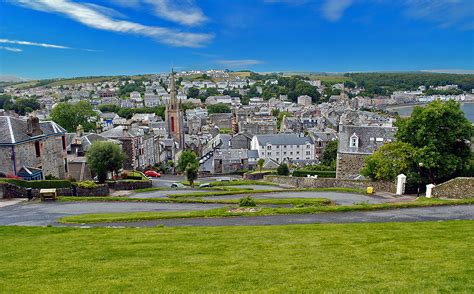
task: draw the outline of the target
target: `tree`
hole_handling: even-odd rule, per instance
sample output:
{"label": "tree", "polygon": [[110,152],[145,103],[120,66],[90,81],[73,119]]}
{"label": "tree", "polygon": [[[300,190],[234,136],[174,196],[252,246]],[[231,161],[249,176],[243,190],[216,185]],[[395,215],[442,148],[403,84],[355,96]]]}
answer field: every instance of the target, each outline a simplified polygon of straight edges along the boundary
{"label": "tree", "polygon": [[328,143],[325,148],[322,157],[322,163],[327,166],[335,166],[336,161],[337,157],[338,144],[338,140],[335,140]]}
{"label": "tree", "polygon": [[261,173],[262,171],[262,169],[264,165],[265,161],[263,158],[262,158],[258,159],[258,160],[256,164],[260,171]]}
{"label": "tree", "polygon": [[110,142],[103,141],[99,141],[92,144],[86,155],[88,165],[92,172],[97,175],[99,183],[103,183],[107,178],[107,173],[110,172],[114,173],[118,173],[122,167],[125,156],[121,149],[120,145],[115,144]]}
{"label": "tree", "polygon": [[381,147],[371,155],[366,158],[364,167],[361,172],[363,176],[367,176],[374,180],[378,180],[391,181],[396,179],[397,175],[403,173],[406,175],[417,166],[415,158],[416,149],[410,144],[402,142],[394,142],[392,143],[386,144]]}
{"label": "tree", "polygon": [[3,109],[5,104],[6,103],[11,101],[11,96],[9,95],[3,94],[1,95],[0,96],[0,109]]}
{"label": "tree", "polygon": [[199,89],[192,87],[188,89],[188,96],[191,98],[198,98],[199,96]]}
{"label": "tree", "polygon": [[185,173],[186,173],[186,177],[192,188],[193,186],[194,188],[194,182],[198,177],[198,171],[199,167],[198,164],[194,163],[189,163],[186,168]]}
{"label": "tree", "polygon": [[82,125],[85,131],[94,131],[96,127],[95,122],[97,118],[97,113],[93,109],[90,103],[85,101],[81,101],[75,104],[61,103],[54,107],[50,114],[51,119],[58,124],[63,127],[69,132],[75,132],[78,125]]}
{"label": "tree", "polygon": [[216,113],[230,113],[231,111],[230,107],[226,104],[222,103],[220,103],[216,104],[207,106],[207,109],[209,114]]}
{"label": "tree", "polygon": [[278,166],[277,170],[277,174],[279,175],[288,176],[290,172],[287,164],[286,163],[282,163]]}
{"label": "tree", "polygon": [[188,150],[184,150],[186,151],[183,151],[178,161],[177,166],[178,170],[183,173],[186,172],[186,168],[191,164],[192,165],[199,165],[199,161],[198,161],[196,153],[193,153],[195,152]]}
{"label": "tree", "polygon": [[470,140],[473,133],[471,125],[460,108],[460,104],[454,101],[443,102],[439,101],[435,101],[424,107],[415,107],[415,108],[410,118],[397,122],[398,130],[396,136],[398,140],[411,144],[416,150],[416,162],[422,164],[422,174],[427,176],[432,183],[448,180],[461,174],[470,168],[470,161],[471,153],[469,145]]}

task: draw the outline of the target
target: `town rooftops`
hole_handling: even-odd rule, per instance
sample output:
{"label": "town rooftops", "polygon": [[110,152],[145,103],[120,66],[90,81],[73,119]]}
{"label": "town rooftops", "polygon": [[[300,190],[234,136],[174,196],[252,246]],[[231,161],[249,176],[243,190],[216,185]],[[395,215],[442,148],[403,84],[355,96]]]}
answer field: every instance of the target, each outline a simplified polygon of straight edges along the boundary
{"label": "town rooftops", "polygon": [[0,145],[9,145],[21,143],[27,141],[38,138],[56,135],[60,136],[66,133],[66,130],[54,122],[48,121],[39,122],[40,130],[41,128],[42,133],[41,135],[33,136],[28,135],[27,119],[21,119],[8,116],[0,116],[0,130],[2,130],[0,133]]}
{"label": "town rooftops", "polygon": [[296,134],[270,134],[268,135],[256,135],[256,138],[258,142],[261,146],[269,144],[274,145],[303,145],[308,143],[312,144],[313,142],[311,138],[309,137],[300,136]]}

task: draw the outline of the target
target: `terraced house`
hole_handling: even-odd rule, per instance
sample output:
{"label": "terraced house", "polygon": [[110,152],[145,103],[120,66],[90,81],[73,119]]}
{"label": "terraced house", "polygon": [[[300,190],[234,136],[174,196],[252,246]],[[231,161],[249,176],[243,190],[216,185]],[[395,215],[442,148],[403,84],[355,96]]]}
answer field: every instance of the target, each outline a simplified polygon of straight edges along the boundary
{"label": "terraced house", "polygon": [[64,178],[68,177],[68,167],[66,147],[66,130],[54,122],[50,121],[46,121],[40,122],[38,118],[33,116],[23,119],[6,116],[0,116],[0,150],[0,172],[4,175],[15,175],[23,178],[27,180],[38,180],[50,175],[59,178]]}

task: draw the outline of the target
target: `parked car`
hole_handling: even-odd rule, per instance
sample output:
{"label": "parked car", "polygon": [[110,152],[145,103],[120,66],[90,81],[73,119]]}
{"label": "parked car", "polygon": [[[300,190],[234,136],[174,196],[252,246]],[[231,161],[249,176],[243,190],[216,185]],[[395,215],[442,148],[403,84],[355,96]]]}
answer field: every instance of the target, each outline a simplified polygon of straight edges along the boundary
{"label": "parked car", "polygon": [[171,188],[184,188],[184,185],[180,183],[176,182],[171,184]]}
{"label": "parked car", "polygon": [[161,177],[161,174],[157,172],[152,170],[149,170],[144,172],[145,176],[150,177]]}
{"label": "parked car", "polygon": [[198,186],[201,188],[206,188],[211,187],[211,184],[209,183],[203,183]]}

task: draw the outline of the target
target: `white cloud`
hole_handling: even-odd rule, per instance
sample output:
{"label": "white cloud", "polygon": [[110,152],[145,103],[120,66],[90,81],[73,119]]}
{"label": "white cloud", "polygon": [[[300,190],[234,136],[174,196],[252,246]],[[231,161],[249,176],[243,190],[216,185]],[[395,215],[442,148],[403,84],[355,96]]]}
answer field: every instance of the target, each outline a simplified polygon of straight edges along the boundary
{"label": "white cloud", "polygon": [[154,14],[162,18],[184,25],[190,26],[199,25],[207,21],[207,18],[204,14],[200,8],[195,5],[194,1],[190,0],[145,0],[143,1],[153,6],[154,10]]}
{"label": "white cloud", "polygon": [[64,49],[73,49],[71,48],[66,46],[43,43],[39,43],[26,41],[13,40],[5,39],[0,39],[0,43],[9,44],[23,45],[30,46],[35,46],[47,48]]}
{"label": "white cloud", "polygon": [[324,17],[331,21],[338,21],[343,15],[346,9],[347,9],[353,4],[353,0],[326,0],[324,4],[323,5],[322,9]]}
{"label": "white cloud", "polygon": [[247,66],[256,65],[264,63],[264,62],[260,60],[250,59],[243,59],[239,60],[218,60],[216,61],[217,63],[230,68],[243,67]]}
{"label": "white cloud", "polygon": [[12,52],[14,52],[18,53],[23,51],[22,49],[18,48],[9,47],[5,46],[0,46],[0,49]]}
{"label": "white cloud", "polygon": [[208,34],[190,33],[180,31],[156,26],[149,26],[134,22],[116,19],[101,12],[92,6],[81,3],[72,2],[71,0],[12,0],[12,1],[25,7],[46,12],[57,13],[68,17],[87,26],[97,29],[121,33],[126,33],[144,36],[152,38],[162,43],[174,46],[189,47],[200,47],[212,39],[212,35]]}

